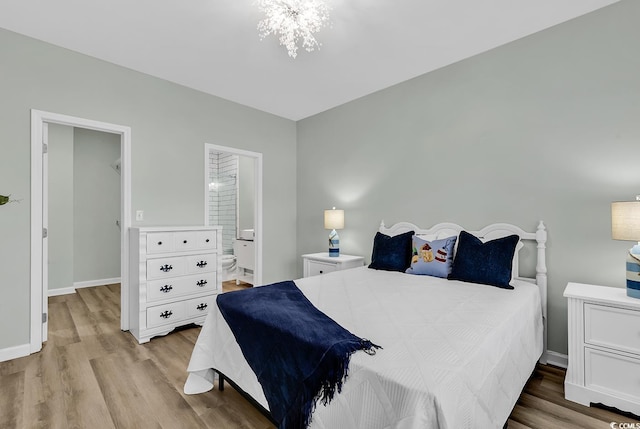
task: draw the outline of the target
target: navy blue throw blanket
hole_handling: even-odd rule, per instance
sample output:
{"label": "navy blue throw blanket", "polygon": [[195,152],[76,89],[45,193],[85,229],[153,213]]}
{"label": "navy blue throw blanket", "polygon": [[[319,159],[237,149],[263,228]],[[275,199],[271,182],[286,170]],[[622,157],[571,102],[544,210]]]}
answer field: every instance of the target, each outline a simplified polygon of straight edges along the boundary
{"label": "navy blue throw blanket", "polygon": [[336,392],[340,392],[348,373],[348,366],[351,354],[359,349],[374,355],[378,346],[365,339],[355,336],[319,310],[308,300],[291,280],[266,286],[225,293],[217,297],[217,305],[235,337],[247,361],[261,384],[272,415],[280,429],[302,429],[307,427],[311,420],[311,415],[318,400],[327,405]]}

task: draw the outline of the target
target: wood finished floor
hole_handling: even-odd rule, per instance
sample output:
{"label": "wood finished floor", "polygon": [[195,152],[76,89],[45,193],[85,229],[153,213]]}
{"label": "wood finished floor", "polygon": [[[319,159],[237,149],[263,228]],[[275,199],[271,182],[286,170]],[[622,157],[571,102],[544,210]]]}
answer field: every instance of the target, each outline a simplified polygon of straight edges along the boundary
{"label": "wood finished floor", "polygon": [[[119,330],[120,304],[120,286],[115,285],[79,289],[77,294],[50,297],[49,302],[49,338],[41,352],[22,358],[0,363],[0,428],[68,428],[91,429],[114,428],[134,429],[159,428],[274,429],[273,425],[227,384],[224,392],[214,391],[199,395],[185,395],[182,390],[186,376],[186,368],[200,328],[196,327],[181,330],[141,345],[128,333]],[[548,366],[538,366],[515,407],[508,423],[510,429],[533,428],[552,428],[573,429],[582,428],[607,429],[611,422],[634,422],[638,421],[602,409],[585,407],[564,400],[563,391],[564,370]],[[236,284],[226,284],[232,290]]]}

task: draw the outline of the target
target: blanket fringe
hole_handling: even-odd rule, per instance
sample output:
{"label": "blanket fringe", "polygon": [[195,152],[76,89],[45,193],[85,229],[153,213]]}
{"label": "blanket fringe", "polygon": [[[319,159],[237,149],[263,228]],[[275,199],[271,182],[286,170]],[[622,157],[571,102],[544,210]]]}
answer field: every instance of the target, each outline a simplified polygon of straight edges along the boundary
{"label": "blanket fringe", "polygon": [[[351,349],[346,349],[340,359],[335,360],[335,364],[328,368],[323,368],[322,373],[327,377],[323,379],[320,390],[314,395],[310,394],[303,394],[298,396],[295,404],[291,407],[289,415],[285,418],[280,427],[295,428],[307,428],[312,420],[312,415],[319,401],[325,406],[332,400],[336,393],[340,393],[343,385],[348,376],[349,363],[352,354],[357,351],[361,350],[370,355],[376,355],[376,349],[382,349],[382,347],[377,345],[366,339],[361,339],[359,344],[354,343]],[[317,373],[319,368],[315,368]],[[290,416],[293,421],[289,420]]]}

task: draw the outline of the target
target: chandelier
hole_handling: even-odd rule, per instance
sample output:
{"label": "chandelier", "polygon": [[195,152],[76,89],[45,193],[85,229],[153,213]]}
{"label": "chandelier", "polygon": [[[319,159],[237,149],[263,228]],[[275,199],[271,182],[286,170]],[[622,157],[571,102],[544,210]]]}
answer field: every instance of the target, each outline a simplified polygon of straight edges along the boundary
{"label": "chandelier", "polygon": [[321,45],[313,35],[328,23],[330,7],[322,0],[256,0],[258,8],[265,14],[265,18],[260,21],[257,26],[261,40],[272,34],[278,36],[280,44],[285,46],[290,57],[297,58],[298,41],[309,53]]}

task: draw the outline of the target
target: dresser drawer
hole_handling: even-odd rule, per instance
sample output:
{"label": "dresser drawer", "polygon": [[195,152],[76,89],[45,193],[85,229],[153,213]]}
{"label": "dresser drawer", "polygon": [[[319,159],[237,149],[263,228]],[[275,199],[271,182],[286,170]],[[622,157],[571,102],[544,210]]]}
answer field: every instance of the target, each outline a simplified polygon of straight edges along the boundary
{"label": "dresser drawer", "polygon": [[156,301],[160,300],[178,298],[182,296],[200,292],[209,291],[213,292],[217,290],[216,277],[216,272],[204,273],[200,275],[193,275],[181,277],[177,277],[150,281],[147,287],[147,301]]}
{"label": "dresser drawer", "polygon": [[202,273],[198,275],[189,276],[188,291],[187,293],[218,292],[217,272],[209,272],[207,273]]}
{"label": "dresser drawer", "polygon": [[308,276],[312,276],[329,273],[330,272],[336,271],[337,268],[335,264],[332,264],[315,261],[308,261]]}
{"label": "dresser drawer", "polygon": [[585,385],[589,388],[618,396],[626,396],[628,400],[635,401],[640,401],[640,359],[637,359],[585,347]]}
{"label": "dresser drawer", "polygon": [[171,303],[147,308],[146,314],[147,316],[147,327],[151,328],[168,324],[172,324],[185,318],[185,305],[184,301]]}
{"label": "dresser drawer", "polygon": [[197,231],[195,241],[196,239],[195,248],[197,250],[212,250],[217,248],[216,235],[216,231],[207,230],[205,231]]}
{"label": "dresser drawer", "polygon": [[216,254],[200,254],[186,257],[187,261],[186,266],[186,273],[189,274],[217,271],[216,270],[217,259]]}
{"label": "dresser drawer", "polygon": [[584,339],[586,344],[594,345],[634,353],[640,355],[640,311],[630,310],[626,309],[588,303],[584,303]]}
{"label": "dresser drawer", "polygon": [[147,236],[146,250],[147,254],[156,254],[176,252],[198,251],[207,250],[214,250],[217,248],[216,237],[217,231],[213,230],[205,230],[201,231],[185,231],[165,232],[149,233]]}
{"label": "dresser drawer", "polygon": [[209,295],[204,297],[196,298],[192,299],[185,302],[186,314],[187,318],[202,316],[206,315],[211,307],[216,305],[216,299],[217,295]]}
{"label": "dresser drawer", "polygon": [[174,247],[175,251],[180,252],[185,251],[189,251],[193,250],[197,248],[197,240],[195,231],[188,231],[184,232],[174,232]]}
{"label": "dresser drawer", "polygon": [[171,258],[165,258],[151,259],[147,260],[147,278],[152,279],[174,277],[183,275],[188,271],[186,266],[189,261],[186,257],[173,257]]}
{"label": "dresser drawer", "polygon": [[174,251],[174,234],[171,232],[159,232],[155,233],[149,233],[147,236],[146,248],[147,254],[151,254],[168,253]]}

